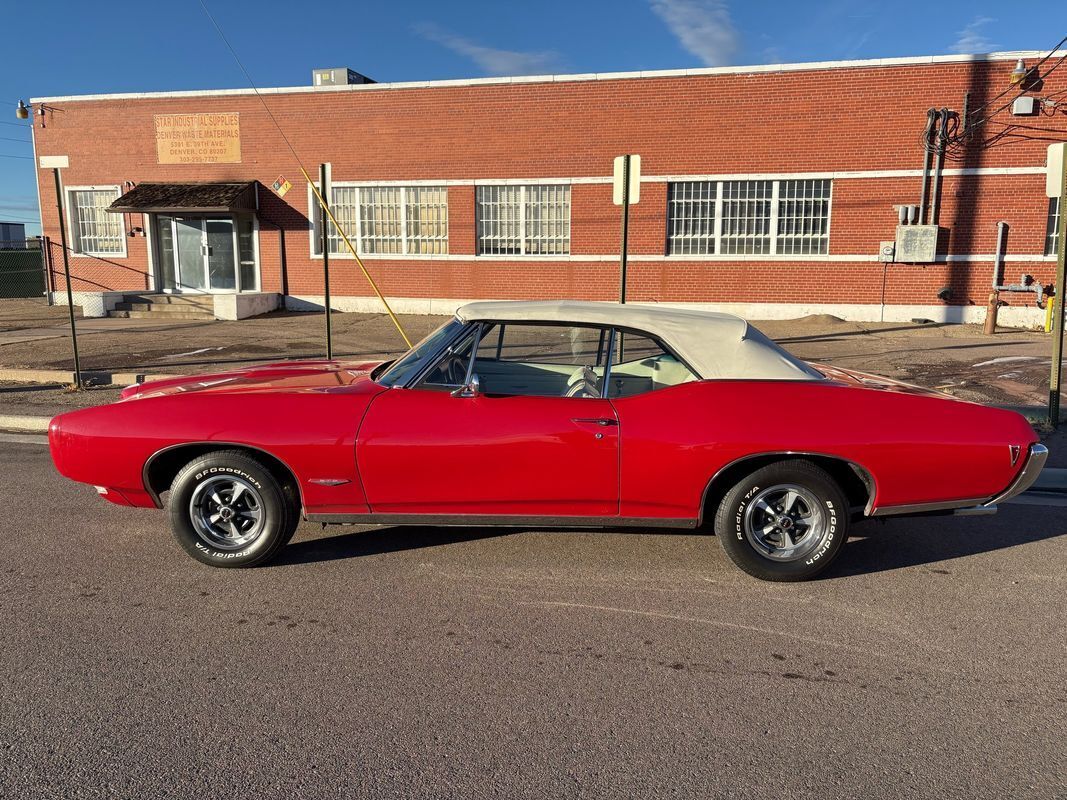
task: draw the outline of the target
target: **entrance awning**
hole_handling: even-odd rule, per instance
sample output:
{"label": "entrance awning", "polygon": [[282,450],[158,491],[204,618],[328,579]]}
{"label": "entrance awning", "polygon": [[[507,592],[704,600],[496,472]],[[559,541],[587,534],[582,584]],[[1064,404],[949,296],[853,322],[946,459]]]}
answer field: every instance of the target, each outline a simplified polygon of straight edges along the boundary
{"label": "entrance awning", "polygon": [[190,213],[230,213],[256,210],[256,181],[244,183],[142,183],[115,200],[106,210],[113,213],[179,212]]}

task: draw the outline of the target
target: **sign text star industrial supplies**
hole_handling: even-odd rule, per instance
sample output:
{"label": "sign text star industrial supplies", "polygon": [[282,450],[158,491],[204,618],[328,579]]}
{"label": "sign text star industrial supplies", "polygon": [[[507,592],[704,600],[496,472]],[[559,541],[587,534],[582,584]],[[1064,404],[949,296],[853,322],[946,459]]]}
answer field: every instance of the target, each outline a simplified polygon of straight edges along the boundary
{"label": "sign text star industrial supplies", "polygon": [[154,116],[158,164],[186,164],[241,163],[239,113],[194,113],[190,114],[167,114]]}

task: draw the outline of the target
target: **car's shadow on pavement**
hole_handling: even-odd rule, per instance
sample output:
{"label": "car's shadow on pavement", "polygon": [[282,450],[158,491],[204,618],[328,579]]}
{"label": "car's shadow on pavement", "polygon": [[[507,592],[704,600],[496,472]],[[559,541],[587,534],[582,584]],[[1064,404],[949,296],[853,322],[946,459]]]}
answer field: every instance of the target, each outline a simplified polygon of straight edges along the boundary
{"label": "car's shadow on pavement", "polygon": [[1067,535],[1067,527],[1051,507],[1032,505],[1003,505],[996,516],[978,517],[935,516],[891,519],[884,522],[866,521],[851,527],[851,538],[837,560],[820,578],[832,579],[932,564],[1034,543]]}
{"label": "car's shadow on pavement", "polygon": [[295,565],[354,558],[468,542],[486,538],[492,538],[520,532],[522,528],[471,527],[388,526],[386,527],[334,533],[328,529],[324,535],[318,538],[293,542],[286,547],[270,562],[270,566]]}
{"label": "car's shadow on pavement", "polygon": [[[946,516],[891,519],[884,522],[868,521],[852,526],[850,541],[834,564],[817,579],[835,579],[939,563],[1028,544],[1067,535],[1067,525],[1057,524],[1059,518],[1050,507],[1029,505],[1005,505],[996,516],[971,518]],[[323,535],[290,543],[269,566],[289,566],[348,559],[443,546],[542,530],[525,526],[495,527],[388,526],[380,528],[339,529],[335,534],[329,530]],[[618,528],[614,529],[556,528],[552,533],[652,535],[711,536],[702,531],[666,531],[659,529]]]}

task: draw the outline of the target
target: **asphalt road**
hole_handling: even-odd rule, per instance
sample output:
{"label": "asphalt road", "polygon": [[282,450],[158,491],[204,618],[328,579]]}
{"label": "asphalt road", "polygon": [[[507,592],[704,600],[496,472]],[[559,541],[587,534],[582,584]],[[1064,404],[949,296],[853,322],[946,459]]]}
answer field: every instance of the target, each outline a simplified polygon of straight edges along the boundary
{"label": "asphalt road", "polygon": [[159,512],[115,508],[53,473],[45,449],[36,444],[1,442],[4,512],[0,525],[0,794],[5,798],[633,797],[1067,798],[1067,521],[1057,508],[1009,505],[995,518],[898,520],[859,530],[828,577],[805,585],[758,583],[729,566],[715,539],[703,535],[422,529],[302,529],[277,566],[241,571],[214,570],[190,560],[172,541]]}

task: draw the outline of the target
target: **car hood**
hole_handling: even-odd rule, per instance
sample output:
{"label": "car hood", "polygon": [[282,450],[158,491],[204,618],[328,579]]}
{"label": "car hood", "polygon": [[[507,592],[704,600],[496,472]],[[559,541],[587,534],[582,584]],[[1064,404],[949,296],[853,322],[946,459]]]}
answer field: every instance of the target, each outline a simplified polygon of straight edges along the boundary
{"label": "car hood", "polygon": [[370,371],[381,362],[295,361],[266,364],[218,373],[158,380],[130,386],[121,392],[121,401],[188,393],[238,393],[293,392],[344,390],[348,391],[357,390],[366,384],[368,388],[375,385],[369,379]]}
{"label": "car hood", "polygon": [[920,396],[934,397],[966,402],[946,393],[935,390],[917,386],[881,376],[822,364],[812,364],[817,370],[831,380],[853,387],[887,391]]}

